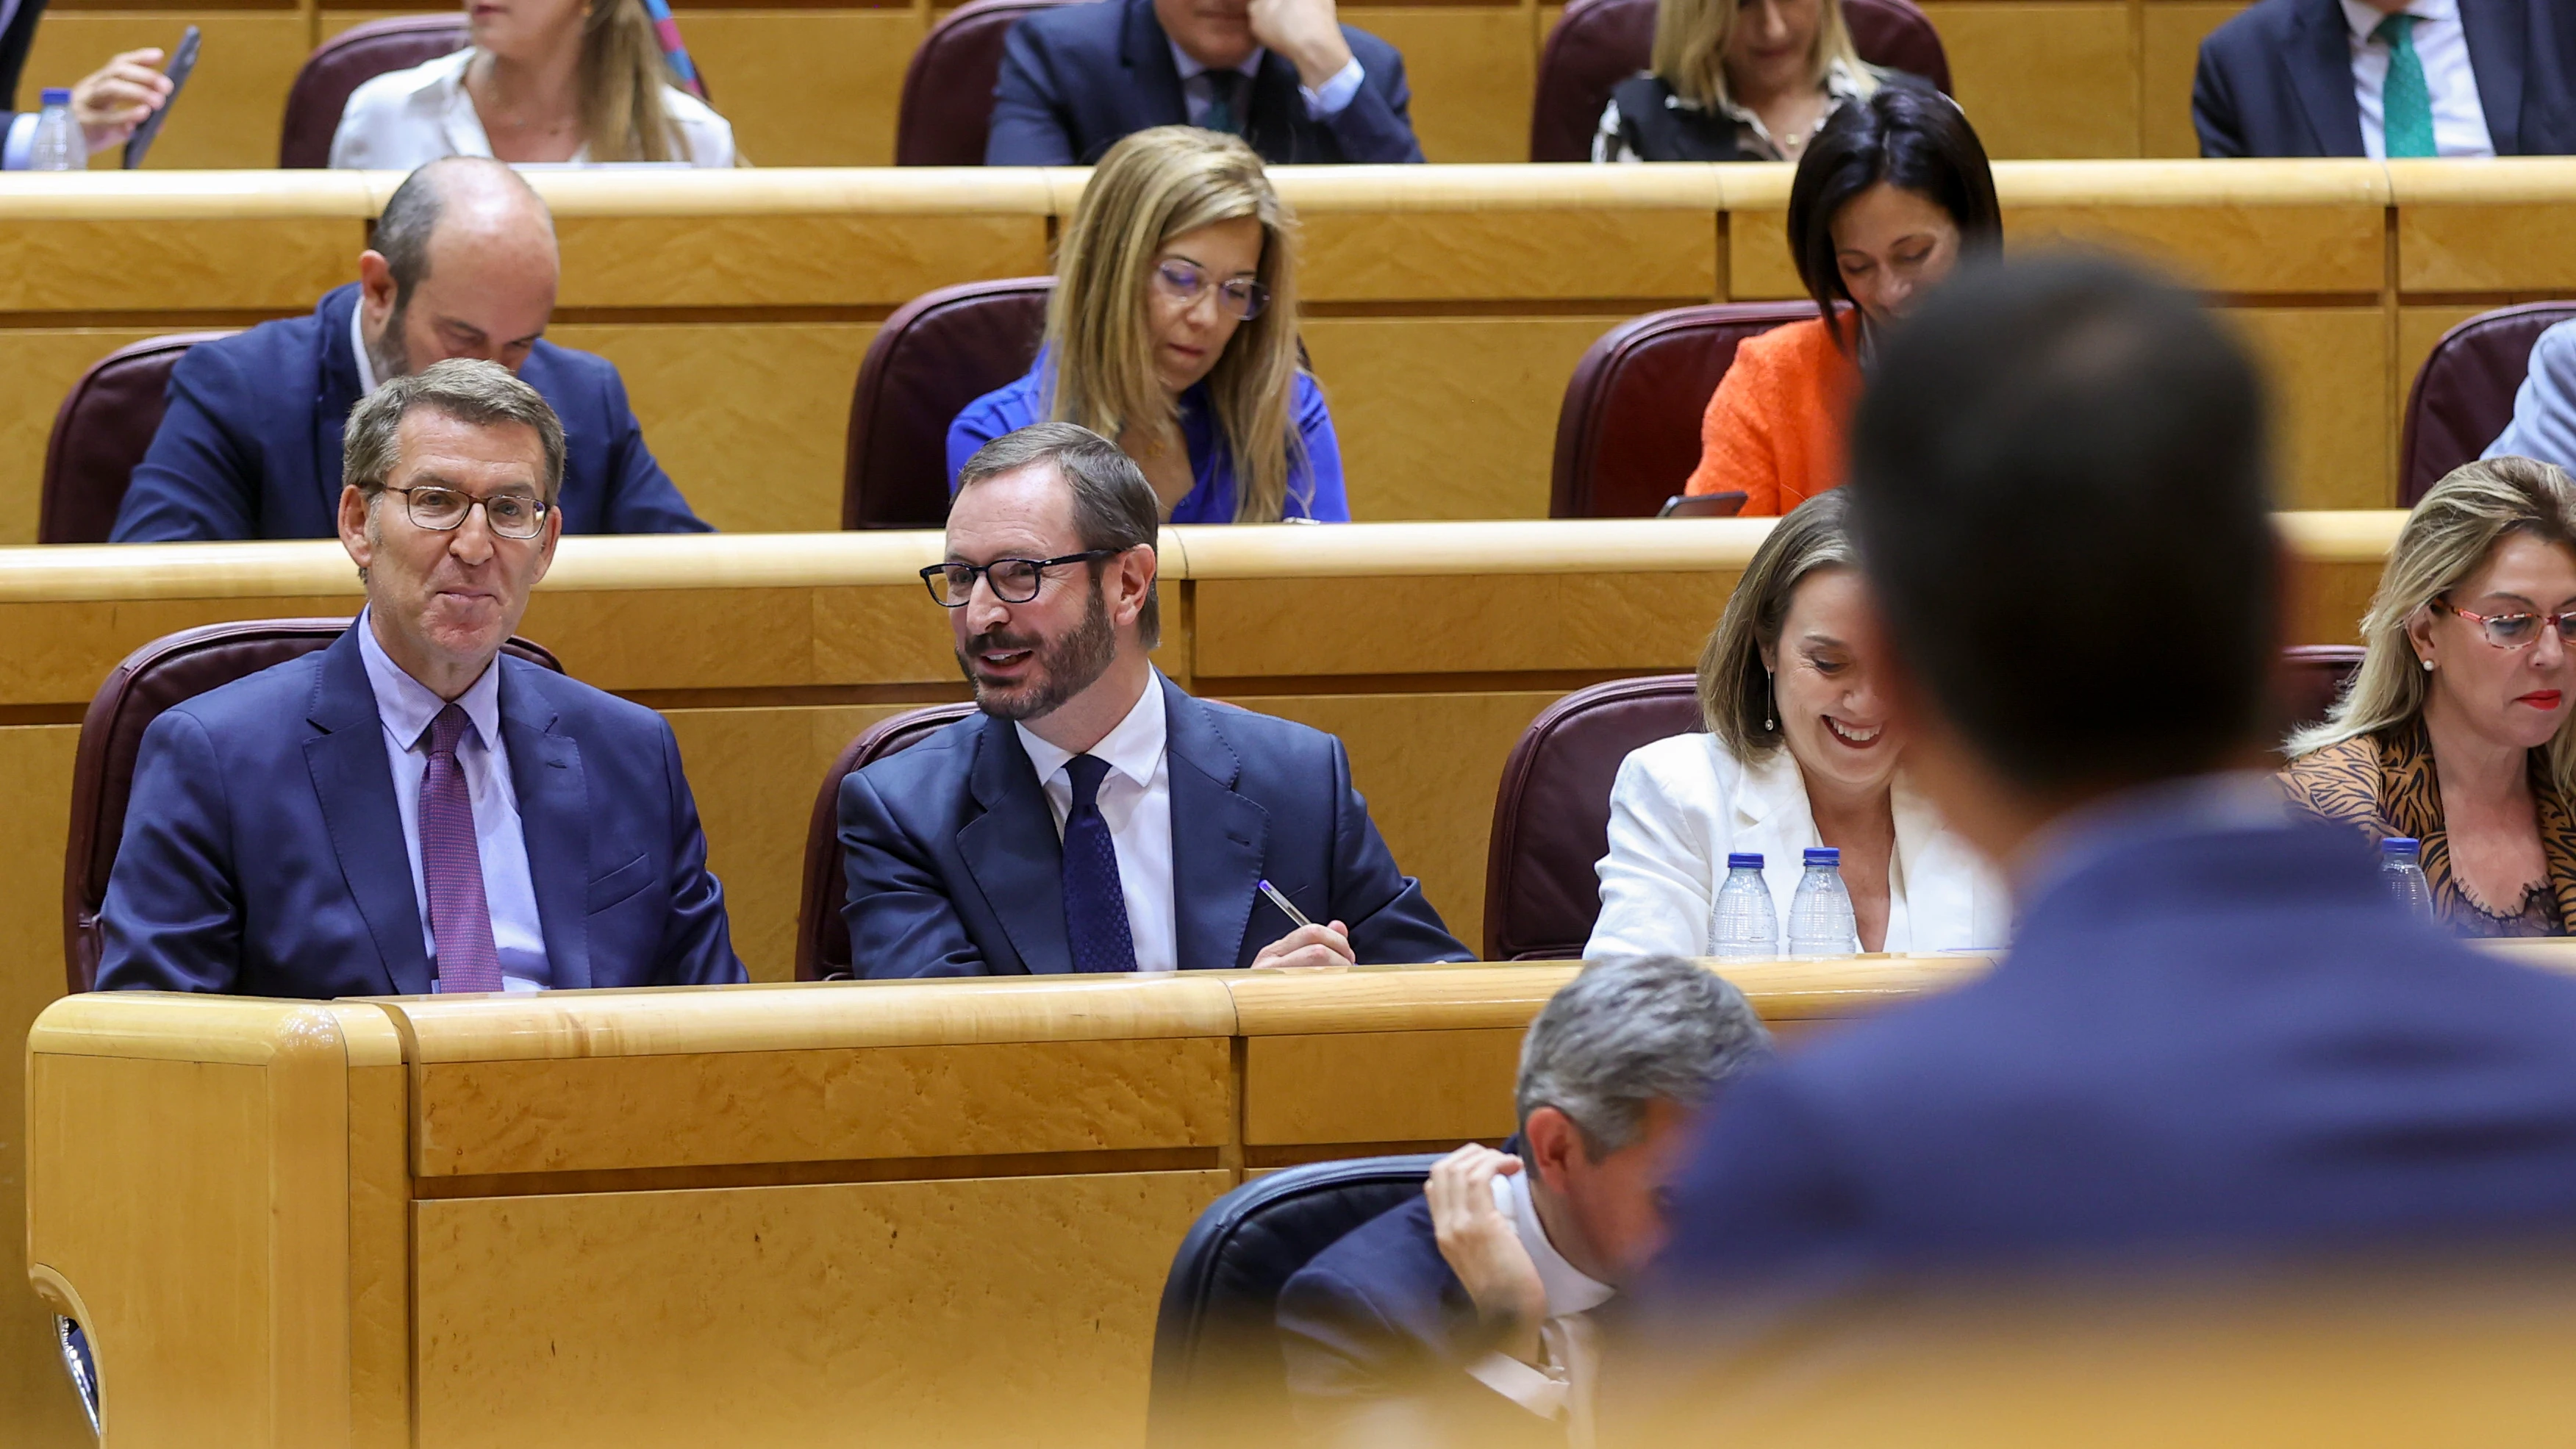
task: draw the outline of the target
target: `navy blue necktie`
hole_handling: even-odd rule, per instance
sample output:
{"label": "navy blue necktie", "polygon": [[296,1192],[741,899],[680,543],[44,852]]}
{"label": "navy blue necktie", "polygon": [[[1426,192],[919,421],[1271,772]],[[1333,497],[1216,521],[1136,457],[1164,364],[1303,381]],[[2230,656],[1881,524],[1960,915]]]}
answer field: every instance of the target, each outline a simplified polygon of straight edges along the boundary
{"label": "navy blue necktie", "polygon": [[1075,755],[1066,765],[1071,783],[1071,804],[1063,830],[1061,884],[1073,971],[1080,973],[1134,972],[1138,966],[1111,832],[1097,805],[1098,792],[1109,767],[1106,761],[1087,755]]}

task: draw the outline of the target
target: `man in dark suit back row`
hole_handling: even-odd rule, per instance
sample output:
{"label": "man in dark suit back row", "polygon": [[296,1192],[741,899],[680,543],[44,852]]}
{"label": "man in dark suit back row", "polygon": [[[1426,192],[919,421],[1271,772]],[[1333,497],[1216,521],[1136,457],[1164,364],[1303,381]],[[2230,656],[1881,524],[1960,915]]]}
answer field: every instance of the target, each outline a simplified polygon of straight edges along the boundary
{"label": "man in dark suit back row", "polygon": [[2459,157],[2576,154],[2576,9],[2562,0],[2260,0],[2204,39],[2194,85],[2193,114],[2204,157]]}
{"label": "man in dark suit back row", "polygon": [[[1159,635],[1157,498],[1136,465],[1109,440],[1071,423],[1047,422],[987,442],[963,467],[946,526],[947,561],[922,571],[932,597],[947,610],[961,668],[973,686],[980,712],[845,779],[838,802],[851,956],[862,976],[934,976],[1435,962],[1472,959],[1388,852],[1355,789],[1341,742],[1309,727],[1193,698],[1158,672],[1148,656]],[[1308,922],[1290,918],[1263,882]]]}
{"label": "man in dark suit back row", "polygon": [[991,165],[1090,165],[1128,133],[1164,125],[1187,124],[1239,135],[1271,164],[1400,163],[1424,160],[1409,120],[1409,95],[1400,53],[1381,39],[1338,23],[1334,0],[1095,0],[1042,9],[1018,21],[1010,33],[995,92],[985,159]]}
{"label": "man in dark suit back row", "polygon": [[166,415],[124,498],[111,537],[114,542],[333,537],[343,505],[342,436],[352,406],[388,382],[451,358],[496,362],[534,387],[561,421],[567,450],[558,511],[565,533],[648,533],[706,531],[645,444],[616,368],[604,359],[543,340],[557,292],[559,257],[550,212],[515,170],[491,159],[457,157],[421,166],[389,199],[359,264],[360,280],[327,293],[310,316],[271,322],[190,349],[171,374]]}

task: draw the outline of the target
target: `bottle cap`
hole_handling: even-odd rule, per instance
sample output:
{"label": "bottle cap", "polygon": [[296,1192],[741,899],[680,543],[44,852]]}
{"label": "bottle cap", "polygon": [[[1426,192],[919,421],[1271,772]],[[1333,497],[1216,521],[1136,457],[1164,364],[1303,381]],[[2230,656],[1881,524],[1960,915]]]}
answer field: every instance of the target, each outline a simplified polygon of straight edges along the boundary
{"label": "bottle cap", "polygon": [[1764,865],[1764,856],[1757,852],[1737,852],[1728,854],[1727,862],[1729,869],[1749,868],[1760,870]]}
{"label": "bottle cap", "polygon": [[2384,856],[2393,856],[2416,857],[2420,856],[2420,843],[2416,838],[2402,837],[2389,837],[2382,840],[2381,847]]}
{"label": "bottle cap", "polygon": [[72,100],[72,91],[65,88],[44,88],[41,94],[41,104],[45,106],[62,105],[68,106]]}
{"label": "bottle cap", "polygon": [[1839,849],[1832,847],[1807,848],[1803,854],[1804,864],[1811,867],[1821,865],[1839,867]]}

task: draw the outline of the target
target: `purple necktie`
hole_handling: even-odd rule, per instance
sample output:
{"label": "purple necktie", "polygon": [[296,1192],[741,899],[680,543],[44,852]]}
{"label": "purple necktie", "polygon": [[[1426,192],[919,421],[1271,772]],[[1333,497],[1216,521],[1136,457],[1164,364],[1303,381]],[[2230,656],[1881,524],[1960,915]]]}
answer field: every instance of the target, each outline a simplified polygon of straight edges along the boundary
{"label": "purple necktie", "polygon": [[1097,795],[1110,766],[1098,757],[1077,754],[1067,764],[1072,796],[1063,834],[1061,880],[1072,968],[1077,973],[1135,972],[1137,964],[1112,834],[1098,808]]}
{"label": "purple necktie", "polygon": [[468,786],[455,752],[470,722],[463,708],[451,702],[434,719],[427,732],[429,758],[420,789],[418,824],[421,865],[436,953],[435,972],[441,994],[496,992],[504,990],[480,865],[478,840]]}

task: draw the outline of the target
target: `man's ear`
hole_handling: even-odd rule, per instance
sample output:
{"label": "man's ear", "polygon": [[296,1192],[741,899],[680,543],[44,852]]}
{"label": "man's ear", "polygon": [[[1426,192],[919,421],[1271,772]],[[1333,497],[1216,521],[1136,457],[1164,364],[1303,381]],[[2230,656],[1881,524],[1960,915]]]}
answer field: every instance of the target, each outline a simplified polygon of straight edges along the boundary
{"label": "man's ear", "polygon": [[369,506],[366,494],[354,484],[344,484],[336,517],[338,535],[347,553],[363,572],[371,564],[373,545],[368,535]]}
{"label": "man's ear", "polygon": [[1526,1168],[1551,1190],[1560,1194],[1566,1191],[1575,1156],[1585,1151],[1580,1131],[1571,1118],[1555,1107],[1543,1106],[1533,1110],[1522,1126]]}
{"label": "man's ear", "polygon": [[1124,551],[1117,560],[1119,595],[1113,609],[1113,621],[1120,626],[1132,625],[1141,614],[1147,596],[1158,576],[1159,560],[1155,548],[1141,546]]}
{"label": "man's ear", "polygon": [[371,249],[362,252],[359,262],[362,302],[373,318],[380,319],[392,309],[396,294],[396,285],[391,273],[389,261],[380,253]]}

